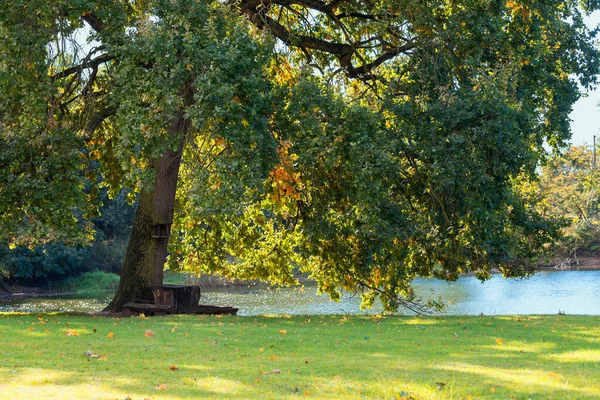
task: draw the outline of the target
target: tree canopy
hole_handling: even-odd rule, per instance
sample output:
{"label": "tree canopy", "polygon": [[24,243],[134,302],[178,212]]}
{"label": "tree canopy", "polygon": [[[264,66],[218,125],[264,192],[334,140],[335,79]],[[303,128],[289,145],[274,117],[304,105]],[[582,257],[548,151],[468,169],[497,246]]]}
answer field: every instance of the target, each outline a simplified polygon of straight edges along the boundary
{"label": "tree canopy", "polygon": [[[169,267],[292,284],[294,267],[316,279],[321,290],[336,297],[341,289],[362,291],[366,306],[379,294],[388,310],[412,305],[411,281],[418,276],[455,280],[461,273],[474,272],[484,280],[494,268],[509,276],[523,276],[546,242],[556,234],[557,225],[537,209],[524,187],[544,156],[544,142],[559,148],[570,137],[568,113],[579,95],[578,86],[595,84],[600,60],[592,32],[583,24],[583,13],[598,7],[597,1],[464,1],[242,0],[225,2],[188,0],[80,1],[15,0],[0,4],[0,140],[5,150],[0,156],[0,231],[14,244],[70,239],[87,230],[85,221],[97,212],[98,184],[107,185],[113,196],[125,188],[141,195],[128,258],[146,266],[150,259],[163,260],[167,250],[150,250],[149,226],[169,225]],[[130,268],[139,285],[150,286],[145,267]],[[74,214],[76,206],[88,212],[82,216]]]}

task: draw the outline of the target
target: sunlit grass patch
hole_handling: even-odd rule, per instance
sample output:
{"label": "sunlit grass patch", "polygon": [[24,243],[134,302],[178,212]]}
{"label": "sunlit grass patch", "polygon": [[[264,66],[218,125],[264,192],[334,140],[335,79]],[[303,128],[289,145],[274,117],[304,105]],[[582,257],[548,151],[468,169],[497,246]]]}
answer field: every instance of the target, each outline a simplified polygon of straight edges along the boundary
{"label": "sunlit grass patch", "polygon": [[554,354],[548,355],[548,359],[556,361],[569,363],[576,362],[581,362],[600,363],[600,350],[580,349],[582,350],[577,350],[558,354]]}
{"label": "sunlit grass patch", "polygon": [[600,398],[600,371],[596,367],[600,354],[600,344],[594,337],[600,318],[565,316],[521,317],[391,317],[326,316],[244,317],[182,316],[118,319],[49,315],[5,314],[0,317],[0,340],[2,344],[0,375],[0,391],[4,398],[115,398],[119,399],[248,398],[272,399],[301,397],[325,399],[380,398],[456,399],[473,398],[591,399]]}

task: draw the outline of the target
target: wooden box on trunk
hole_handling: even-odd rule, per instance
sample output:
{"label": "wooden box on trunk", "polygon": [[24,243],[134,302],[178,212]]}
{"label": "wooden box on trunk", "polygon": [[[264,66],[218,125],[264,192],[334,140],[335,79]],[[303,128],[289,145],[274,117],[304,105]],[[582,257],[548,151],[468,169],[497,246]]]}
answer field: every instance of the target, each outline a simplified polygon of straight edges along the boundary
{"label": "wooden box on trunk", "polygon": [[173,311],[177,313],[183,313],[192,308],[198,305],[200,297],[200,286],[176,285],[164,285],[158,285],[153,287],[153,292],[154,300],[156,305],[172,307]]}

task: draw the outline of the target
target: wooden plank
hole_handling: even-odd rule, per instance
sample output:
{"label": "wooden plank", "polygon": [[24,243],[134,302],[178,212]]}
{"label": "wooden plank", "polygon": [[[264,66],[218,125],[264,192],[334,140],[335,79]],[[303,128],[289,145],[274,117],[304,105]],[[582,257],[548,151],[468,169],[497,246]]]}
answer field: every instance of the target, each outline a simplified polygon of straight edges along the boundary
{"label": "wooden plank", "polygon": [[128,317],[138,313],[143,313],[146,315],[156,315],[179,314],[183,313],[190,314],[217,315],[236,315],[239,308],[209,305],[197,305],[192,307],[188,307],[185,311],[178,312],[172,307],[164,305],[158,305],[143,303],[137,303],[132,302],[124,304],[123,308],[123,316]]}
{"label": "wooden plank", "polygon": [[172,313],[175,311],[172,307],[164,305],[159,305],[144,303],[137,303],[129,302],[124,305],[123,308],[132,310],[137,312],[148,313],[153,312],[151,313],[160,312]]}
{"label": "wooden plank", "polygon": [[186,313],[193,314],[201,314],[218,315],[222,314],[229,315],[236,315],[239,308],[208,305],[196,305],[198,306],[191,307],[186,310]]}

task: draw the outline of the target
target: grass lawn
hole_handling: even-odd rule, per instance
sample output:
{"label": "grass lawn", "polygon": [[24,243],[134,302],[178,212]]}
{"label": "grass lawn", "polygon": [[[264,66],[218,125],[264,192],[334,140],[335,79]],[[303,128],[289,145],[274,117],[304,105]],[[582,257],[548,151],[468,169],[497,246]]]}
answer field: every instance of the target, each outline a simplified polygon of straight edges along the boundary
{"label": "grass lawn", "polygon": [[360,317],[356,316],[256,317],[172,316],[168,317],[116,319],[58,315],[0,314],[0,398],[5,399],[175,399],[230,398],[397,399],[596,399],[600,398],[600,317],[576,316],[483,317]]}

